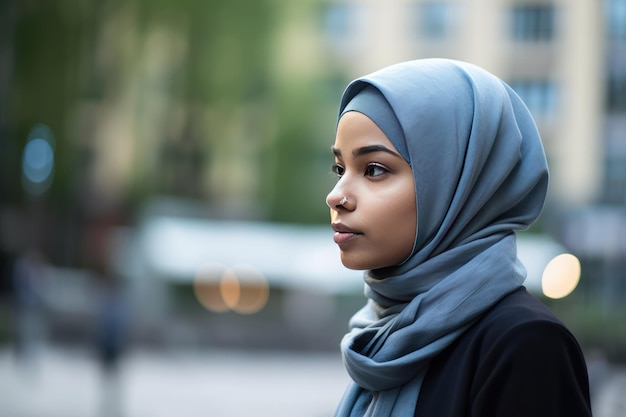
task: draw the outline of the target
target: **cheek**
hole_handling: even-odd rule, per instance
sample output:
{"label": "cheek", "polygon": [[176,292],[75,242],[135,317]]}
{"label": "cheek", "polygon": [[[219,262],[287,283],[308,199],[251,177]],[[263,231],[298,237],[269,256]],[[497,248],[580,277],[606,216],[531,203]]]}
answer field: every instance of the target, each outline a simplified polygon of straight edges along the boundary
{"label": "cheek", "polygon": [[[391,219],[388,219],[402,228],[406,228],[409,224],[416,225],[417,221],[417,213],[415,192],[412,181],[407,181],[399,186],[391,189],[386,199],[386,211]],[[414,236],[415,229],[406,232]]]}
{"label": "cheek", "polygon": [[381,226],[380,230],[386,234],[387,243],[391,253],[395,253],[398,259],[398,263],[402,262],[411,254],[416,236],[417,222],[417,213],[414,193],[412,188],[410,189],[403,189],[401,193],[397,193],[388,199],[385,205],[386,209],[382,211],[384,214],[380,221]]}
{"label": "cheek", "polygon": [[398,207],[393,216],[396,218],[395,225],[395,231],[400,248],[403,253],[403,260],[411,254],[416,237],[417,219],[416,207],[414,199],[409,201],[405,201],[402,207]]}

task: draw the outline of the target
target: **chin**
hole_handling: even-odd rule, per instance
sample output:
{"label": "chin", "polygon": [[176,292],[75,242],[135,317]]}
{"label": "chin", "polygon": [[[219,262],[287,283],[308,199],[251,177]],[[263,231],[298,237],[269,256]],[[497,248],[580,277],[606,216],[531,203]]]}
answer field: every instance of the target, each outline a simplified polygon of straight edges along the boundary
{"label": "chin", "polygon": [[355,270],[366,270],[367,268],[362,267],[360,262],[357,262],[349,257],[345,256],[342,253],[341,257],[341,261],[342,265],[348,269]]}
{"label": "chin", "polygon": [[347,269],[359,271],[364,271],[370,269],[368,268],[362,267],[349,264],[342,262],[343,264]]}
{"label": "chin", "polygon": [[372,256],[357,256],[353,252],[352,254],[341,252],[340,256],[342,264],[347,268],[353,270],[358,270],[362,271],[379,269],[399,265],[408,257],[408,255],[400,260],[395,259],[372,259]]}
{"label": "chin", "polygon": [[341,254],[341,260],[342,264],[347,268],[352,270],[363,271],[378,268],[373,265],[369,260],[359,259]]}

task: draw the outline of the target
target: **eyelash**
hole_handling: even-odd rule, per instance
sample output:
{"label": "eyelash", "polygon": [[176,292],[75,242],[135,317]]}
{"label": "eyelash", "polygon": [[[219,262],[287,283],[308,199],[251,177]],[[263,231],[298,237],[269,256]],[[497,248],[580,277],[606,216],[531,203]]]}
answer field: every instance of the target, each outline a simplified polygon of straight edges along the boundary
{"label": "eyelash", "polygon": [[333,173],[339,178],[343,175],[344,169],[341,165],[334,163],[331,168],[332,173]]}
{"label": "eyelash", "polygon": [[[391,172],[386,167],[380,164],[376,163],[369,163],[366,167],[364,172],[364,176],[372,177],[376,177]],[[345,171],[344,167],[338,164],[332,164],[331,170],[338,178],[342,177]],[[377,169],[383,171],[376,175],[372,171]]]}
{"label": "eyelash", "polygon": [[[383,175],[389,172],[389,170],[384,166],[380,164],[374,163],[370,163],[369,165],[368,163],[365,173],[365,175],[372,177]],[[383,171],[377,175],[374,175],[372,171],[374,170],[378,170]]]}

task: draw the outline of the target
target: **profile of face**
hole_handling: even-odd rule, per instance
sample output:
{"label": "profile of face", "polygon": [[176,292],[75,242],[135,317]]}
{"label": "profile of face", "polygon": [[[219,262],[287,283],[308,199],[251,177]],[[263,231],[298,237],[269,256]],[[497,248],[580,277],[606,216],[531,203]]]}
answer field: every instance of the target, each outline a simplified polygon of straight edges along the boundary
{"label": "profile of face", "polygon": [[335,158],[334,168],[338,181],[326,198],[327,204],[330,208],[331,225],[334,231],[334,241],[338,244],[343,265],[350,269],[361,270],[371,270],[400,264],[411,254],[415,238],[417,223],[416,196],[412,169],[386,136],[374,122],[362,113],[351,111],[344,114],[339,121],[333,151]]}

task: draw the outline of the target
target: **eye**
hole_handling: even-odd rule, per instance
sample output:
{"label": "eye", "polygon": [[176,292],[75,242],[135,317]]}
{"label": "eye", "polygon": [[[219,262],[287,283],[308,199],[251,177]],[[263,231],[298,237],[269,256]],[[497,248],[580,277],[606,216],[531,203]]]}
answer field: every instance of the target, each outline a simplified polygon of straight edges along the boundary
{"label": "eye", "polygon": [[385,174],[389,172],[390,172],[387,168],[379,164],[371,163],[369,164],[368,164],[365,170],[364,175],[370,177],[377,177]]}
{"label": "eye", "polygon": [[338,164],[333,164],[331,168],[331,171],[338,177],[342,177],[345,171],[345,168]]}

